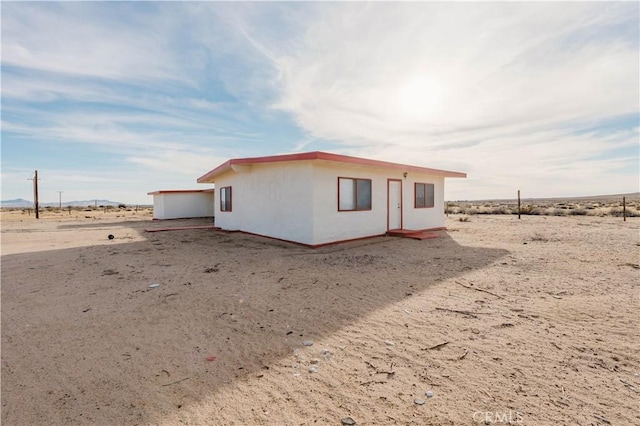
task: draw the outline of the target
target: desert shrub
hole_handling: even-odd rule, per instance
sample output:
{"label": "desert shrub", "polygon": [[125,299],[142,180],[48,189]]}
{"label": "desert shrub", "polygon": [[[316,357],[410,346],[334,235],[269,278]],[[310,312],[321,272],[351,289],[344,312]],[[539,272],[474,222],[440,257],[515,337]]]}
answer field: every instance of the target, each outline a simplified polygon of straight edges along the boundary
{"label": "desert shrub", "polygon": [[545,208],[540,207],[536,207],[532,209],[526,214],[535,215],[543,215],[547,214],[547,209]]}
{"label": "desert shrub", "polygon": [[124,204],[122,203],[118,205],[118,208],[121,209],[125,209],[128,207]]}
{"label": "desert shrub", "polygon": [[551,214],[555,216],[563,216],[567,215],[567,211],[561,208],[555,208],[550,211]]}
{"label": "desert shrub", "polygon": [[623,213],[623,209],[619,207],[611,207],[608,212],[608,215],[616,217],[622,217]]}
{"label": "desert shrub", "polygon": [[[526,205],[528,206],[521,206],[520,210],[521,214],[537,214],[533,212],[535,208],[535,207],[531,205]],[[515,212],[517,215],[517,206]]]}
{"label": "desert shrub", "polygon": [[579,216],[587,215],[587,210],[582,208],[576,208],[569,211],[570,216],[571,215],[581,215]]}
{"label": "desert shrub", "polygon": [[490,211],[487,209],[483,207],[482,208],[478,207],[473,208],[475,209],[470,210],[469,214],[475,215],[480,214],[490,214]]}
{"label": "desert shrub", "polygon": [[470,221],[469,217],[465,216],[464,217],[460,217],[458,220],[461,222],[468,222]]}
{"label": "desert shrub", "polygon": [[589,210],[587,213],[588,216],[593,216],[602,217],[605,215],[601,209],[591,209],[593,210]]}
{"label": "desert shrub", "polygon": [[[620,207],[613,207],[609,209],[608,214],[611,216],[618,217],[622,217],[623,215],[623,209]],[[627,208],[626,211],[626,216],[629,217],[640,217],[640,212]]]}
{"label": "desert shrub", "polygon": [[547,237],[537,232],[531,237],[532,242],[533,241],[538,241],[545,242],[549,241]]}

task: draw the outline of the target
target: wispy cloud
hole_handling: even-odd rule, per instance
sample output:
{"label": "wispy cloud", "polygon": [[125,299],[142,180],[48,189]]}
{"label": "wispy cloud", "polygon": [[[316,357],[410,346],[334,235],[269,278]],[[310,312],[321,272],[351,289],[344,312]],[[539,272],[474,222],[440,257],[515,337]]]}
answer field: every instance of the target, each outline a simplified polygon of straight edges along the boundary
{"label": "wispy cloud", "polygon": [[[384,4],[355,4],[330,6],[306,33],[304,46],[294,55],[284,55],[277,61],[283,89],[282,99],[276,106],[291,112],[302,126],[317,135],[344,140],[354,139],[374,143],[410,135],[413,140],[418,129],[429,143],[433,135],[451,134],[466,128],[501,127],[516,123],[538,127],[580,118],[598,118],[631,113],[637,110],[637,85],[637,21],[628,16],[638,6],[591,4],[429,4],[406,3],[392,8]],[[600,26],[602,35],[593,40],[581,34],[594,28]],[[411,114],[411,109],[417,109],[419,114]]]}
{"label": "wispy cloud", "polygon": [[[146,81],[150,79],[185,80],[189,70],[188,63],[175,61],[179,47],[172,44],[173,38],[163,36],[178,31],[177,22],[162,14],[154,14],[153,19],[148,19],[135,3],[121,4],[117,8],[107,3],[59,3],[3,4],[3,13],[11,18],[3,20],[2,56],[4,64],[25,68],[85,76],[134,81]],[[183,55],[190,55],[188,48]]]}

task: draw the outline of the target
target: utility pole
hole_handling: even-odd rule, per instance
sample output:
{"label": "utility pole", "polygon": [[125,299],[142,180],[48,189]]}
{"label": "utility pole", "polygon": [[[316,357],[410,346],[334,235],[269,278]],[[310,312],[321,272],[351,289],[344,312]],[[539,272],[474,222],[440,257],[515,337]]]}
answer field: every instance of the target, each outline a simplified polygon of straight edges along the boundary
{"label": "utility pole", "polygon": [[62,206],[61,199],[61,194],[65,191],[58,191],[59,193],[59,206],[60,210]]}
{"label": "utility pole", "polygon": [[33,179],[26,179],[29,180],[33,180],[34,184],[34,202],[35,218],[39,220],[39,211],[38,190],[38,172],[39,171],[35,170],[35,174]]}

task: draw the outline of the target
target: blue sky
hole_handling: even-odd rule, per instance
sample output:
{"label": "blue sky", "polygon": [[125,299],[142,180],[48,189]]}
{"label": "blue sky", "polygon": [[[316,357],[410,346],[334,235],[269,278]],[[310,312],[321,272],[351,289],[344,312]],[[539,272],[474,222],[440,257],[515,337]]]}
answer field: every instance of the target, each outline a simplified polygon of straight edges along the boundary
{"label": "blue sky", "polygon": [[74,2],[2,3],[2,199],[32,198],[30,176],[39,169],[41,202],[57,201],[60,190],[65,200],[106,199],[130,203],[152,203],[146,192],[161,189],[203,188],[195,179],[230,158],[319,150],[469,173],[468,178],[447,180],[446,199],[514,198],[517,188],[527,197],[576,196],[639,191],[639,6],[638,2],[500,3],[382,3]]}

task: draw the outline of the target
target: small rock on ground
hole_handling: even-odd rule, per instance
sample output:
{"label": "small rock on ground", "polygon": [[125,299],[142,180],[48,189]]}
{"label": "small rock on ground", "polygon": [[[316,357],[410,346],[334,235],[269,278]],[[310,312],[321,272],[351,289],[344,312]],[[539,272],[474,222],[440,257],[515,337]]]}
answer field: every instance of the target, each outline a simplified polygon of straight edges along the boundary
{"label": "small rock on ground", "polygon": [[425,400],[419,398],[415,398],[417,399],[414,399],[414,403],[418,405],[422,405],[425,404]]}
{"label": "small rock on ground", "polygon": [[341,420],[342,425],[348,426],[349,425],[356,425],[356,424],[355,420],[350,417],[346,417],[342,419]]}
{"label": "small rock on ground", "polygon": [[314,342],[312,341],[306,340],[308,341],[303,341],[303,346],[312,346]]}

